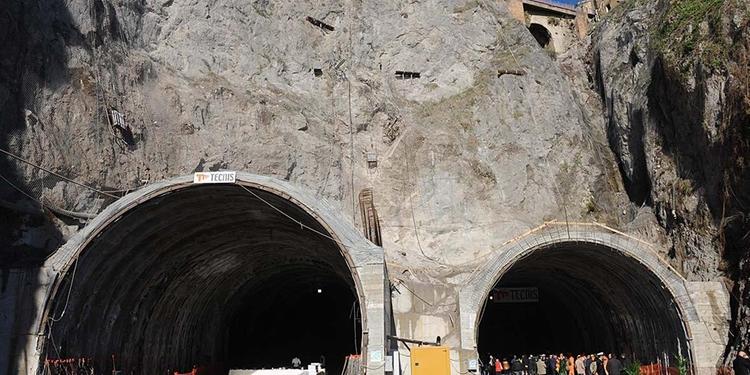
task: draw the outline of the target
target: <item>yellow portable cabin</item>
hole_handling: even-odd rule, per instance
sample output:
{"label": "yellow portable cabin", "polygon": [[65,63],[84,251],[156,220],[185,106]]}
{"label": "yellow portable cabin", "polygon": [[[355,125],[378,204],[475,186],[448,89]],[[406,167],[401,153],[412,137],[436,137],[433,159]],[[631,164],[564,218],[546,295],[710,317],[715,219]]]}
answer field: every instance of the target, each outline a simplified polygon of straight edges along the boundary
{"label": "yellow portable cabin", "polygon": [[411,365],[411,375],[450,375],[450,364],[449,351],[448,347],[442,346],[423,346],[421,347],[412,347],[410,355]]}

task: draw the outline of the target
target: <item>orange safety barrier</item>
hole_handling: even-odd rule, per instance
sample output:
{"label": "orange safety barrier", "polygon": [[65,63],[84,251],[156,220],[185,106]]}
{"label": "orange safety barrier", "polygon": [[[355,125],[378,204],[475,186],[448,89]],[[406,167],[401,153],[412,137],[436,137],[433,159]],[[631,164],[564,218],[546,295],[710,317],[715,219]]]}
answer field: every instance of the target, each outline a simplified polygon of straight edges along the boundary
{"label": "orange safety barrier", "polygon": [[177,371],[174,372],[173,375],[213,375],[226,374],[228,370],[227,370],[221,365],[197,365],[189,372],[185,373],[181,373]]}
{"label": "orange safety barrier", "polygon": [[[663,375],[665,371],[664,367],[660,364],[656,363],[657,364],[642,365],[640,368],[640,375]],[[668,375],[679,375],[677,368],[671,367],[667,367],[666,371]]]}

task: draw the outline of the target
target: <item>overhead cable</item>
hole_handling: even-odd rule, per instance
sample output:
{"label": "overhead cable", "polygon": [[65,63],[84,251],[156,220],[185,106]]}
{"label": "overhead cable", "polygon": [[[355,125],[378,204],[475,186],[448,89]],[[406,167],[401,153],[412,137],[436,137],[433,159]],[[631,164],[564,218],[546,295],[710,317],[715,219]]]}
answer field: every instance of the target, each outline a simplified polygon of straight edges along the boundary
{"label": "overhead cable", "polygon": [[276,211],[299,225],[303,229],[307,229],[338,244],[339,245],[346,248],[350,248],[333,237],[327,234],[317,230],[303,223],[299,220],[291,216],[275,206],[261,197],[256,193],[242,185],[238,184],[240,187],[258,199],[262,202]]}
{"label": "overhead cable", "polygon": [[72,290],[76,275],[79,258],[77,257],[75,261],[74,268],[71,277],[71,279],[64,306],[62,311],[59,317],[55,318],[54,315],[49,318],[53,322],[57,322],[61,320],[65,315],[69,303]]}
{"label": "overhead cable", "polygon": [[0,178],[17,191],[38,204],[43,208],[47,208],[53,212],[61,215],[70,217],[78,219],[82,219],[86,220],[93,219],[97,215],[86,213],[78,212],[62,209],[64,208],[57,207],[42,200],[36,198],[32,196],[16,185],[12,183],[9,179],[0,174]]}
{"label": "overhead cable", "polygon": [[119,199],[120,197],[103,191],[79,182],[64,176],[41,166],[27,160],[10,152],[0,148],[0,153],[4,154],[12,158],[22,162],[35,168],[42,170],[66,181],[93,191],[103,195],[108,196],[115,199]]}

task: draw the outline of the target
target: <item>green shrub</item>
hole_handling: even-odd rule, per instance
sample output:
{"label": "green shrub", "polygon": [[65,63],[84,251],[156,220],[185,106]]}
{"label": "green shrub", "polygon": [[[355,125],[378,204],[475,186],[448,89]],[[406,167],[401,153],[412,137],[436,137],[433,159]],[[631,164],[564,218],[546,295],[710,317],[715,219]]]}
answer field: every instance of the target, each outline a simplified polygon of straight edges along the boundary
{"label": "green shrub", "polygon": [[[691,60],[687,57],[698,57],[706,65],[717,69],[722,67],[726,58],[728,48],[719,35],[722,27],[721,22],[721,11],[725,0],[673,0],[663,17],[660,25],[657,29],[655,41],[657,49],[666,57],[677,65],[687,68]],[[708,32],[701,32],[701,25],[704,21],[708,23]]]}
{"label": "green shrub", "polygon": [[638,361],[634,361],[628,365],[624,368],[624,373],[627,375],[640,375],[640,371],[641,363]]}
{"label": "green shrub", "polygon": [[677,357],[677,365],[676,363],[678,374],[681,375],[687,375],[688,373],[688,362],[686,358],[681,355]]}

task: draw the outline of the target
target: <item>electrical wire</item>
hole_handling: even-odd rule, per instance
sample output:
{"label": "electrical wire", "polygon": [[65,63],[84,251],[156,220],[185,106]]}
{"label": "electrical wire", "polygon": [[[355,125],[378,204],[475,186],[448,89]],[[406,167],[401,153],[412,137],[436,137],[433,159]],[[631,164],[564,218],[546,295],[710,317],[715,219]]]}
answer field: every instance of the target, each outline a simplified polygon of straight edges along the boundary
{"label": "electrical wire", "polygon": [[433,306],[433,304],[429,302],[417,294],[413,291],[405,284],[403,280],[399,279],[396,279],[399,281],[400,285],[404,286],[409,292],[424,303],[430,306]]}
{"label": "electrical wire", "polygon": [[69,304],[70,298],[74,283],[77,269],[77,267],[79,260],[78,256],[75,261],[74,266],[73,272],[71,278],[70,285],[67,294],[65,303],[62,311],[59,317],[55,319],[54,314],[49,319],[53,322],[57,322],[61,320],[64,316],[67,310]]}
{"label": "electrical wire", "polygon": [[36,198],[27,193],[22,189],[16,185],[12,183],[9,179],[0,174],[0,178],[17,191],[28,198],[40,205],[42,209],[46,207],[47,208],[55,213],[77,219],[88,220],[92,219],[97,215],[85,213],[66,210],[44,202],[44,201]]}
{"label": "electrical wire", "polygon": [[357,353],[359,350],[359,345],[357,339],[357,315],[358,317],[357,311],[358,313],[357,304],[358,300],[354,300],[352,304],[352,307],[350,317],[353,317],[352,322],[353,320],[353,325],[354,349],[354,353]]}
{"label": "electrical wire", "polygon": [[50,331],[49,333],[51,344],[56,353],[58,358],[62,358],[61,353],[60,353],[56,343],[55,342],[54,337],[51,330],[52,330],[52,326],[50,325],[48,326]]}
{"label": "electrical wire", "polygon": [[44,206],[42,202],[37,198],[36,198],[25,192],[25,191],[14,184],[8,179],[1,174],[0,175],[0,179],[4,180],[5,182],[20,193],[22,194],[33,201],[38,203],[43,206]]}
{"label": "electrical wire", "polygon": [[23,158],[3,149],[0,149],[0,153],[2,153],[8,156],[21,162],[51,174],[66,181],[93,191],[103,195],[108,196],[115,199],[121,198],[117,196],[92,187],[69,178],[43,167],[29,161]]}
{"label": "electrical wire", "polygon": [[[422,248],[415,217],[413,201],[412,194],[408,194],[411,215],[414,232],[415,237],[417,242],[418,248],[423,257],[439,265],[444,267],[449,266],[427,255]],[[408,159],[408,155],[405,155],[405,162],[407,175],[406,177],[409,182],[411,182],[411,173]],[[406,148],[404,148],[404,152],[406,153]]]}
{"label": "electrical wire", "polygon": [[306,229],[311,231],[323,237],[328,239],[345,248],[350,250],[350,247],[342,243],[333,237],[329,235],[319,231],[303,223],[299,220],[294,218],[261,197],[257,194],[251,190],[240,184],[238,184],[240,187],[268,206],[289,219],[299,225],[301,229]]}
{"label": "electrical wire", "polygon": [[385,365],[385,361],[383,361],[381,365],[374,367],[366,366],[366,365],[361,367],[365,367],[363,368],[370,370],[376,370],[384,367]]}

